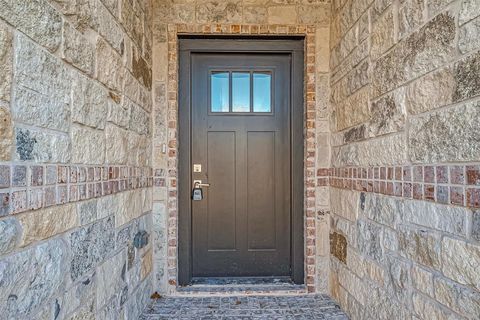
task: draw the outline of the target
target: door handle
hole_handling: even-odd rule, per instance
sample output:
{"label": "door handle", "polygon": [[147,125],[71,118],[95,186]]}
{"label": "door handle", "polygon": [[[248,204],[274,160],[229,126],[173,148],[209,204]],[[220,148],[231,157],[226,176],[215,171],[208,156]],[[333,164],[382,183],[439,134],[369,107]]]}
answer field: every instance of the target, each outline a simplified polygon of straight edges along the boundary
{"label": "door handle", "polygon": [[202,181],[200,180],[194,180],[194,188],[210,187],[210,183],[202,183]]}
{"label": "door handle", "polygon": [[210,187],[210,184],[208,183],[199,183],[198,182],[197,187],[201,187],[199,188],[204,187]]}

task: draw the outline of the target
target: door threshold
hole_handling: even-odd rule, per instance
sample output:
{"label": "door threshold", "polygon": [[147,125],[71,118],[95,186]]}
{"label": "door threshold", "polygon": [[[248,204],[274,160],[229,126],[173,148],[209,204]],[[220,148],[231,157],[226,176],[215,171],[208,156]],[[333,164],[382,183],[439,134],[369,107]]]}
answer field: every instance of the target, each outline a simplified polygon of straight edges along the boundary
{"label": "door threshold", "polygon": [[191,284],[186,286],[177,287],[177,295],[196,295],[203,296],[220,295],[225,296],[248,295],[297,295],[306,293],[306,286],[293,283],[290,277],[210,277],[193,278]]}

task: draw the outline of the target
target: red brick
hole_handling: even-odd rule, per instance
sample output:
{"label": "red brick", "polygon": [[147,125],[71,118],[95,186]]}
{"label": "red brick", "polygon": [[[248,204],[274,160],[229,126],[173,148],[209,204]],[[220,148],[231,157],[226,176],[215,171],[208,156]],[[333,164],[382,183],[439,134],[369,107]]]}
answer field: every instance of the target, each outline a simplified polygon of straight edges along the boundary
{"label": "red brick", "polygon": [[424,199],[426,200],[435,201],[435,187],[434,185],[426,184],[428,185],[424,185]]}
{"label": "red brick", "polygon": [[10,187],[11,183],[10,182],[10,167],[5,165],[0,165],[0,189],[2,188],[6,188]]}
{"label": "red brick", "polygon": [[56,205],[56,189],[53,185],[52,187],[46,187],[44,191],[44,207],[48,207],[51,206]]}
{"label": "red brick", "polygon": [[0,217],[10,214],[10,202],[11,197],[9,193],[7,192],[3,193],[0,193]]}
{"label": "red brick", "polygon": [[407,181],[410,182],[411,180],[412,175],[411,168],[410,166],[406,166],[404,167],[403,168],[403,181]]}
{"label": "red brick", "polygon": [[[12,193],[11,197],[12,213],[19,213],[25,211],[27,208],[27,194],[26,190],[22,190],[20,191],[16,191]],[[2,201],[4,203],[5,199],[10,199],[4,197]]]}
{"label": "red brick", "polygon": [[394,176],[394,169],[393,167],[389,167],[388,169],[387,167],[387,179],[389,180],[393,180]]}
{"label": "red brick", "polygon": [[419,200],[423,199],[423,188],[422,184],[416,183],[414,183],[413,186],[413,198]]}
{"label": "red brick", "polygon": [[43,185],[44,177],[44,170],[43,166],[32,166],[30,172],[30,185],[33,186],[41,186]]}
{"label": "red brick", "polygon": [[427,183],[435,183],[435,168],[432,166],[425,166],[424,169],[424,182]]}
{"label": "red brick", "polygon": [[385,180],[386,178],[386,169],[388,168],[384,167],[381,167],[380,170],[380,178],[381,180]]}
{"label": "red brick", "polygon": [[465,197],[464,188],[462,187],[450,187],[450,202],[451,204],[464,205],[464,201]]}
{"label": "red brick", "polygon": [[403,197],[408,198],[412,198],[413,192],[413,188],[411,183],[403,183]]}
{"label": "red brick", "polygon": [[78,182],[78,168],[74,166],[71,166],[70,169],[70,178],[69,182],[71,183],[75,183]]}
{"label": "red brick", "polygon": [[465,179],[464,166],[451,166],[450,169],[450,183],[455,184],[465,184]]}
{"label": "red brick", "polygon": [[395,170],[395,180],[400,181],[402,180],[403,173],[402,172],[402,167],[396,167]]}
{"label": "red brick", "polygon": [[476,165],[477,166],[467,166],[466,168],[467,184],[470,185],[480,185],[480,166]]}
{"label": "red brick", "polygon": [[448,167],[446,166],[437,166],[436,169],[436,182],[439,183],[448,183]]}
{"label": "red brick", "polygon": [[468,188],[467,191],[467,206],[476,208],[480,207],[480,188]]}
{"label": "red brick", "polygon": [[423,182],[423,167],[421,166],[414,166],[413,169],[413,182]]}
{"label": "red brick", "polygon": [[402,196],[403,186],[402,182],[395,182],[394,185],[394,195],[400,197]]}
{"label": "red brick", "polygon": [[448,194],[448,187],[446,186],[437,186],[436,189],[436,201],[440,203],[447,204],[449,203]]}

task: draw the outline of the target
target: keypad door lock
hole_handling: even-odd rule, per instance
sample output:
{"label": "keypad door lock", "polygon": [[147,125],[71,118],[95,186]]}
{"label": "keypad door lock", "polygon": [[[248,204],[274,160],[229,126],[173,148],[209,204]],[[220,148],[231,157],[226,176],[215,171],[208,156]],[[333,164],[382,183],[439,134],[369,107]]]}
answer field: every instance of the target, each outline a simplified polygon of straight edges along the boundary
{"label": "keypad door lock", "polygon": [[195,201],[199,201],[203,199],[203,192],[202,188],[204,187],[208,187],[211,185],[208,183],[202,183],[202,181],[200,180],[194,180],[194,184],[192,192],[192,200]]}

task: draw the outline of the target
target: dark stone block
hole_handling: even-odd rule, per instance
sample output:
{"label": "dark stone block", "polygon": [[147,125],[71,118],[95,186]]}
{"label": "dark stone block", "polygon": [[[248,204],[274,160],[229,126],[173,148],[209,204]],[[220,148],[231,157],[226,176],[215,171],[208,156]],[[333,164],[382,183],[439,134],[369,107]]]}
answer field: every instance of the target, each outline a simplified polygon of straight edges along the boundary
{"label": "dark stone block", "polygon": [[357,220],[357,242],[359,251],[363,254],[369,257],[378,261],[382,260],[383,254],[383,250],[380,243],[381,237],[381,227],[368,222],[364,220]]}
{"label": "dark stone block", "polygon": [[360,195],[360,207],[362,211],[365,209],[366,194],[363,191]]}
{"label": "dark stone block", "polygon": [[478,241],[480,241],[480,210],[477,210],[473,212],[473,216],[472,233],[472,238],[473,238]]}
{"label": "dark stone block", "polygon": [[132,70],[134,77],[138,79],[146,88],[151,89],[152,87],[152,72],[150,68],[144,59],[140,56],[137,57],[137,54],[134,52],[132,59]]}
{"label": "dark stone block", "polygon": [[334,232],[330,234],[330,248],[331,254],[341,261],[342,262],[346,264],[347,252],[347,242],[346,237],[336,232]]}
{"label": "dark stone block", "polygon": [[455,68],[455,75],[456,87],[453,96],[453,101],[459,101],[473,97],[480,94],[480,52],[479,52],[467,57],[460,61],[456,63]]}
{"label": "dark stone block", "polygon": [[71,274],[72,280],[76,280],[83,275],[92,270],[102,261],[107,258],[108,254],[114,250],[115,244],[115,223],[113,217],[109,217],[91,225],[77,230],[70,235],[70,246],[72,251]]}
{"label": "dark stone block", "polygon": [[365,139],[365,136],[366,128],[364,124],[363,125],[350,129],[346,132],[344,134],[344,143],[348,143],[357,141]]}
{"label": "dark stone block", "polygon": [[37,142],[36,138],[32,137],[30,131],[28,130],[19,129],[18,131],[17,129],[16,140],[16,151],[20,158],[20,160],[33,160],[33,155],[32,155],[35,145]]}
{"label": "dark stone block", "polygon": [[135,248],[140,249],[144,247],[148,244],[149,240],[149,236],[147,232],[145,231],[140,231],[135,235],[134,240],[134,244]]}

